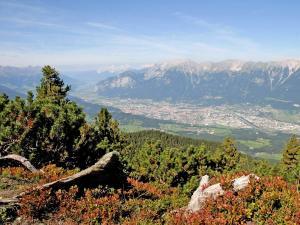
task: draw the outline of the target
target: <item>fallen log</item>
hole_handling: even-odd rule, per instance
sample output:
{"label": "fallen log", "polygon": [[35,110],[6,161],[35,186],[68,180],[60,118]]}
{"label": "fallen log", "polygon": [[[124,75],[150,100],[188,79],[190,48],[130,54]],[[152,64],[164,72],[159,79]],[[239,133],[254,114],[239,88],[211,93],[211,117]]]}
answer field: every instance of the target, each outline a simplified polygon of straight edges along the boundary
{"label": "fallen log", "polygon": [[67,189],[70,187],[75,185],[82,189],[92,187],[96,187],[101,184],[110,186],[115,187],[122,187],[122,185],[126,184],[126,177],[123,171],[122,165],[119,159],[119,152],[114,151],[104,155],[99,161],[92,166],[80,172],[70,176],[42,185],[30,190],[23,192],[16,196],[10,199],[0,199],[0,205],[10,204],[13,203],[17,204],[20,199],[24,196],[33,192],[34,191],[38,191],[46,189],[50,189],[54,191],[61,189]]}
{"label": "fallen log", "polygon": [[50,189],[54,191],[61,189],[67,189],[72,186],[76,185],[80,188],[96,187],[101,184],[108,185],[115,187],[122,187],[126,182],[126,177],[123,171],[121,163],[119,159],[119,153],[114,151],[104,155],[99,161],[89,168],[85,169],[80,172],[70,176],[42,185],[30,190],[24,192],[10,199],[0,199],[0,205],[14,204],[18,204],[18,201],[24,196],[33,192],[46,189]]}
{"label": "fallen log", "polygon": [[0,206],[3,205],[13,204],[17,204],[19,201],[19,199],[15,198],[10,198],[8,199],[0,199]]}
{"label": "fallen log", "polygon": [[42,189],[50,188],[53,190],[64,189],[76,185],[79,187],[85,187],[83,188],[97,186],[100,184],[106,184],[112,186],[120,186],[126,182],[126,176],[124,175],[121,163],[119,159],[119,153],[114,151],[104,155],[99,161],[89,168],[85,169],[80,172],[68,177],[60,179],[51,183],[47,183],[37,188]]}
{"label": "fallen log", "polygon": [[[205,201],[209,198],[215,199],[219,196],[224,194],[224,191],[220,183],[219,183],[209,186],[209,177],[210,176],[206,175],[201,178],[201,180],[199,186],[193,194],[189,203],[186,209],[189,212],[195,212],[201,209],[204,205]],[[250,174],[246,176],[242,176],[233,180],[232,182],[233,190],[235,191],[239,191],[247,187],[250,182],[250,178],[253,177],[257,180],[260,178],[253,174]]]}
{"label": "fallen log", "polygon": [[35,168],[30,162],[29,160],[24,157],[23,157],[19,155],[14,154],[10,154],[3,157],[0,157],[0,166],[3,165],[8,166],[6,165],[13,166],[21,166],[34,173],[41,172]]}

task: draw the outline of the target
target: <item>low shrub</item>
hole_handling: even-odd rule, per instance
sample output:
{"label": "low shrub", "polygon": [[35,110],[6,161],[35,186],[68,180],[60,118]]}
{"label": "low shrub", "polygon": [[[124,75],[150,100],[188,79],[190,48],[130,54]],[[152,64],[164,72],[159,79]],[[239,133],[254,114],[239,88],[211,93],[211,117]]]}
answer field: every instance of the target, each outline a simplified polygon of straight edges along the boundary
{"label": "low shrub", "polygon": [[230,186],[233,176],[223,176],[215,180],[220,180],[222,186],[225,187],[225,191],[224,195],[214,199],[208,199],[203,207],[200,211],[193,213],[187,213],[186,211],[182,210],[172,214],[169,218],[168,224],[234,224],[245,224],[252,222],[255,224],[300,224],[300,195],[297,191],[296,186],[288,183],[280,177],[263,177],[258,181],[251,180],[250,184],[243,190],[236,192],[229,188],[226,188]]}

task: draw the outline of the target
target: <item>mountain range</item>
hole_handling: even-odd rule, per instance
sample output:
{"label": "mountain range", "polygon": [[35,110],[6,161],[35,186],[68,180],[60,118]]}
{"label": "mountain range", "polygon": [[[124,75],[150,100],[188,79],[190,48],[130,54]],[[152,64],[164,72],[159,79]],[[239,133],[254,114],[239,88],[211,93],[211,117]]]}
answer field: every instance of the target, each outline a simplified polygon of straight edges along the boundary
{"label": "mountain range", "polygon": [[[41,67],[34,67],[30,66],[26,67],[0,66],[0,93],[3,92],[7,94],[11,97],[20,96],[25,96],[26,92],[30,90],[34,91],[36,86],[39,84],[42,77]],[[91,84],[94,84],[104,79],[118,75],[113,71],[106,71],[88,70],[83,71],[62,71],[61,76],[65,84],[71,85],[73,91],[75,92],[79,89],[85,88]]]}
{"label": "mountain range", "polygon": [[191,61],[180,61],[157,64],[137,70],[129,70],[119,74],[118,76],[108,78],[97,83],[96,90],[99,95],[109,97],[118,97],[175,101],[183,101],[205,103],[264,103],[272,101],[283,103],[291,103],[296,106],[300,101],[299,89],[300,85],[300,61],[296,60],[291,60],[272,62],[246,62],[234,60],[226,60],[228,61],[216,62],[198,63]]}
{"label": "mountain range", "polygon": [[[158,101],[185,102],[190,102],[202,104],[237,104],[242,103],[265,104],[277,105],[291,108],[299,107],[300,103],[299,86],[300,88],[300,60],[290,60],[271,62],[249,62],[234,60],[230,60],[219,62],[211,62],[199,63],[188,60],[183,61],[176,61],[150,65],[140,69],[129,69],[122,72],[118,71],[98,71],[94,70],[82,71],[66,71],[62,72],[62,78],[66,84],[71,84],[74,93],[78,90],[85,90],[85,93],[92,93],[100,96],[111,97],[146,99],[150,99]],[[13,97],[17,95],[23,96],[28,90],[34,90],[36,85],[40,82],[41,76],[40,67],[0,67],[0,92],[4,92]]]}

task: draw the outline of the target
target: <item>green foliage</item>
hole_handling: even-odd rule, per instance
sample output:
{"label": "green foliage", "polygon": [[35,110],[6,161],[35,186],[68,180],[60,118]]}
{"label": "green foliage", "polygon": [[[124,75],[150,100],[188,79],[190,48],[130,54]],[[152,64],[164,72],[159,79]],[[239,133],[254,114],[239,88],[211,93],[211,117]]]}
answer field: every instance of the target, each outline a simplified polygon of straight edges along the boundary
{"label": "green foliage", "polygon": [[234,170],[238,164],[240,159],[240,154],[237,149],[236,145],[233,139],[229,138],[225,138],[225,139],[221,147],[217,149],[216,153],[214,154],[213,161],[215,164],[216,170],[221,171],[227,171]]}
{"label": "green foliage", "polygon": [[258,176],[269,176],[278,174],[278,169],[276,165],[273,165],[268,162],[269,161],[259,159],[255,159],[249,156],[241,154],[240,160],[236,167],[235,171],[250,171]]}
{"label": "green foliage", "polygon": [[145,143],[143,147],[134,154],[132,159],[130,159],[128,164],[132,172],[132,176],[143,181],[154,181],[167,184],[171,186],[182,186],[186,184],[193,176],[198,176],[202,173],[205,173],[208,164],[209,164],[207,156],[206,149],[204,145],[197,147],[191,146],[182,148],[168,147],[163,147],[159,141],[155,142],[149,142],[151,141]]}
{"label": "green foliage", "polygon": [[300,142],[298,138],[294,135],[293,135],[288,142],[283,152],[283,157],[282,162],[284,166],[287,170],[292,169],[294,169],[300,162]]}
{"label": "green foliage", "polygon": [[[5,107],[0,113],[0,125],[1,129],[0,136],[0,140],[1,146],[8,148],[10,152],[14,152],[22,155],[30,159],[35,165],[40,166],[46,163],[55,163],[59,165],[68,166],[72,165],[73,152],[72,152],[75,141],[80,135],[79,129],[85,122],[85,116],[80,108],[74,103],[64,98],[69,88],[62,87],[63,83],[59,78],[57,72],[53,69],[51,70],[54,75],[49,77],[50,69],[48,66],[43,69],[44,73],[41,86],[37,88],[39,98],[33,99],[33,95],[30,91],[26,101],[18,97],[14,100],[8,102]],[[6,152],[1,153],[6,155]]]}
{"label": "green foliage", "polygon": [[99,113],[95,119],[95,121],[93,125],[86,124],[80,128],[80,137],[77,141],[75,150],[76,152],[76,163],[80,168],[84,168],[88,166],[93,164],[106,153],[115,150],[120,151],[126,144],[122,135],[118,127],[118,122],[112,119],[111,115],[107,109],[103,108]]}
{"label": "green foliage", "polygon": [[[252,172],[260,176],[271,175],[278,173],[277,169],[266,161],[262,160],[254,159],[249,156],[239,153],[234,141],[228,137],[215,151],[208,150],[211,146],[203,144],[196,147],[192,145],[186,146],[184,142],[181,147],[172,147],[173,143],[165,141],[163,146],[162,141],[147,141],[139,148],[131,150],[130,148],[123,152],[124,157],[127,163],[131,176],[145,182],[152,182],[165,183],[170,186],[178,186],[182,187],[183,192],[189,194],[197,188],[201,176],[205,174],[213,176],[222,173],[231,173],[239,171],[247,171]],[[180,142],[177,143],[177,146],[180,146]],[[138,146],[136,142],[134,146]]]}
{"label": "green foliage", "polygon": [[283,157],[281,163],[281,168],[284,176],[289,180],[298,180],[299,183],[300,177],[300,142],[298,138],[294,135],[293,135],[287,143],[283,151]]}
{"label": "green foliage", "polygon": [[73,167],[78,166],[82,168],[91,165],[101,157],[105,152],[122,149],[121,136],[117,122],[112,119],[110,114],[106,109],[102,109],[95,121],[95,124],[88,124],[85,119],[85,115],[79,107],[73,102],[68,100],[66,96],[71,87],[64,86],[64,82],[61,80],[57,71],[49,66],[46,66],[42,69],[43,75],[40,86],[37,87],[37,97],[34,98],[33,93],[29,92],[26,100],[22,99],[18,97],[14,100],[9,100],[6,95],[0,96],[0,153],[3,155],[13,152],[24,156],[30,160],[34,165],[39,166],[50,163],[65,167]]}
{"label": "green foliage", "polygon": [[64,82],[60,79],[59,74],[56,70],[48,65],[42,68],[43,77],[41,80],[41,84],[37,88],[37,99],[40,100],[44,101],[45,99],[49,100],[53,102],[58,102],[61,100],[65,99],[65,98],[67,94],[70,89],[70,86],[64,86]]}
{"label": "green foliage", "polygon": [[15,206],[0,206],[0,224],[11,224],[16,216],[17,216],[17,207]]}
{"label": "green foliage", "polygon": [[191,145],[198,146],[199,146],[203,144],[205,145],[208,151],[212,151],[216,149],[219,145],[219,143],[217,142],[210,141],[198,139],[196,139],[170,134],[156,130],[143,130],[145,131],[134,132],[125,134],[125,137],[132,146],[133,149],[137,149],[141,148],[144,144],[145,142],[150,141],[155,141],[160,140],[162,146],[165,147],[173,147],[180,148],[185,146],[187,147]]}
{"label": "green foliage", "polygon": [[3,111],[6,106],[9,102],[9,99],[7,95],[5,94],[1,95],[0,96],[0,111]]}

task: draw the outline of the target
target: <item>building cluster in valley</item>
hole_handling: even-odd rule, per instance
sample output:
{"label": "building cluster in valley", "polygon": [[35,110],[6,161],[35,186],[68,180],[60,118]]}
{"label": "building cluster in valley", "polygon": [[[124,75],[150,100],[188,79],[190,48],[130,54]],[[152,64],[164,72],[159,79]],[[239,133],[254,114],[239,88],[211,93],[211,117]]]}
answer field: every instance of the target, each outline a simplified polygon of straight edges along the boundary
{"label": "building cluster in valley", "polygon": [[293,133],[300,134],[300,124],[285,121],[281,121],[272,117],[272,109],[255,106],[234,106],[230,105],[212,106],[197,105],[184,103],[178,103],[174,104],[167,102],[156,102],[151,100],[129,99],[120,99],[103,98],[97,99],[97,103],[118,108],[124,112],[136,115],[142,115],[151,118],[162,120],[168,120],[183,124],[187,124],[191,126],[223,126],[233,128],[240,128],[251,129],[253,128],[268,131],[278,131],[286,133]]}

